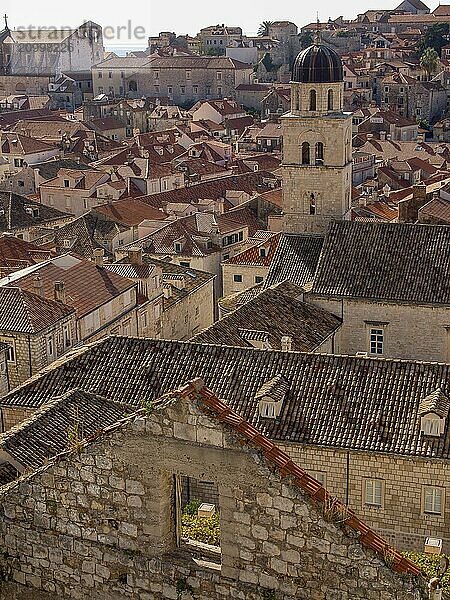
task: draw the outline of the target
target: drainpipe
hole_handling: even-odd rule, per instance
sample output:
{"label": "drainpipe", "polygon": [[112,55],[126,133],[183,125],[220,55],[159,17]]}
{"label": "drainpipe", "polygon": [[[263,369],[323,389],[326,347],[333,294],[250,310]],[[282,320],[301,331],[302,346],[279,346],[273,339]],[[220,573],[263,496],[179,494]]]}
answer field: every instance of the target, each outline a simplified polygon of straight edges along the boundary
{"label": "drainpipe", "polygon": [[346,493],[345,498],[346,498],[345,502],[348,507],[349,504],[349,483],[350,477],[349,473],[350,465],[350,453],[351,452],[347,451],[346,456]]}

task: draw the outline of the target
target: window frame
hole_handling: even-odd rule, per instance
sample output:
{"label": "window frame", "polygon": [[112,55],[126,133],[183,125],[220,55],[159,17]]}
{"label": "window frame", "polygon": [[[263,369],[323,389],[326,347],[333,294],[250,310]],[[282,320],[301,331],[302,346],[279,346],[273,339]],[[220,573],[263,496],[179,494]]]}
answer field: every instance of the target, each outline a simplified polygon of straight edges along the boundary
{"label": "window frame", "polygon": [[[445,488],[441,486],[423,485],[422,488],[422,512],[424,516],[433,517],[444,517],[445,513]],[[439,491],[440,493],[440,500],[439,498],[440,506],[440,512],[432,510],[426,510],[427,506],[427,492],[432,491],[434,492]],[[437,500],[433,497],[433,503]]]}
{"label": "window frame", "polygon": [[[367,508],[384,509],[385,485],[385,480],[378,478],[364,478],[362,483],[363,487],[362,492],[362,501],[363,507]],[[368,498],[368,484],[380,484],[380,503],[376,503],[375,489],[372,490],[372,499]]]}

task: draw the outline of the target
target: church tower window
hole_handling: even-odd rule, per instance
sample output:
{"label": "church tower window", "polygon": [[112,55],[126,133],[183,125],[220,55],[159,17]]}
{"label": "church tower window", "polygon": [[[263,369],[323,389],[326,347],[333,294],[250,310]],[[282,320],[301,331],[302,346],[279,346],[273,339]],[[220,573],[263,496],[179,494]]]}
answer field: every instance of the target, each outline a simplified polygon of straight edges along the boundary
{"label": "church tower window", "polygon": [[309,165],[310,163],[310,145],[307,141],[302,144],[302,164],[305,165]]}
{"label": "church tower window", "polygon": [[316,111],[317,109],[317,93],[314,89],[310,91],[310,111]]}
{"label": "church tower window", "polygon": [[332,111],[334,107],[334,103],[333,90],[329,89],[331,90],[328,90],[328,111]]}
{"label": "church tower window", "polygon": [[315,215],[316,213],[316,202],[314,193],[311,193],[310,198],[310,215]]}
{"label": "church tower window", "polygon": [[316,152],[315,161],[316,165],[323,165],[324,163],[324,145],[321,141],[316,143],[315,152]]}

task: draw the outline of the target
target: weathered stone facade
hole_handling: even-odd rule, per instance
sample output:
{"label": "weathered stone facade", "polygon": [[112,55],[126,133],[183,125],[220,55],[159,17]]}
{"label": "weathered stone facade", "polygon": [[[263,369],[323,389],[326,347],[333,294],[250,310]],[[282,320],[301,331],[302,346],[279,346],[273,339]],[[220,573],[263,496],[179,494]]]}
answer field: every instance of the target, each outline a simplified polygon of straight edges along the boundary
{"label": "weathered stone facade", "polygon": [[383,357],[427,361],[450,362],[450,308],[442,305],[421,305],[409,303],[384,302],[372,300],[360,300],[325,298],[311,294],[306,296],[306,301],[319,306],[342,318],[343,324],[337,333],[334,352],[340,354],[370,353],[370,331],[374,328],[381,328],[383,332]]}
{"label": "weathered stone facade", "polygon": [[291,99],[291,112],[282,117],[283,129],[283,194],[284,232],[305,232],[324,233],[331,219],[340,219],[349,211],[351,199],[352,124],[351,113],[343,113],[343,82],[326,84],[292,84]]}
{"label": "weathered stone facade", "polygon": [[[11,389],[19,385],[62,356],[72,348],[77,339],[75,314],[72,314],[56,322],[52,327],[34,334],[27,334],[18,332],[0,331],[0,343],[4,342],[13,347],[12,352],[9,356],[8,367],[9,382]],[[70,345],[66,344],[70,339]]]}
{"label": "weathered stone facade", "polygon": [[[387,547],[379,555],[362,544],[358,534],[328,507],[314,502],[255,448],[230,426],[223,426],[203,414],[196,400],[177,400],[161,408],[113,427],[91,444],[56,459],[35,473],[5,487],[1,492],[2,511],[0,538],[3,550],[0,598],[22,600],[108,599],[115,600],[127,598],[146,600],[189,598],[223,600],[233,597],[248,600],[269,599],[426,600],[425,580],[407,573],[418,572],[404,561],[400,567],[398,555]],[[183,542],[177,548],[174,512],[174,485],[178,475],[207,478],[217,482],[220,496],[221,542],[221,563],[195,559]],[[395,573],[390,567],[395,564],[404,574]]]}

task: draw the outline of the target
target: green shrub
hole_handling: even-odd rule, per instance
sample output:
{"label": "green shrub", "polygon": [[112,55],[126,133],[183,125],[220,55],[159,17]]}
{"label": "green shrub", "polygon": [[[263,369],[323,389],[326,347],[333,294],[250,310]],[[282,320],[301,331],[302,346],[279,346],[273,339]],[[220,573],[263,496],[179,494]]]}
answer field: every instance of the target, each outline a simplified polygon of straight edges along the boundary
{"label": "green shrub", "polygon": [[197,499],[193,499],[184,507],[182,511],[183,515],[187,515],[195,517],[197,517],[198,510],[200,506],[202,503],[201,501]]}
{"label": "green shrub", "polygon": [[[428,577],[432,578],[436,576],[436,570],[439,564],[442,555],[435,555],[425,554],[413,552],[404,552],[403,555],[412,561],[419,566],[422,570]],[[443,577],[444,591],[448,593],[450,592],[450,573],[448,573]]]}
{"label": "green shrub", "polygon": [[182,537],[203,543],[216,546],[220,546],[220,526],[219,515],[217,514],[207,518],[200,518],[184,513],[182,514]]}

